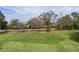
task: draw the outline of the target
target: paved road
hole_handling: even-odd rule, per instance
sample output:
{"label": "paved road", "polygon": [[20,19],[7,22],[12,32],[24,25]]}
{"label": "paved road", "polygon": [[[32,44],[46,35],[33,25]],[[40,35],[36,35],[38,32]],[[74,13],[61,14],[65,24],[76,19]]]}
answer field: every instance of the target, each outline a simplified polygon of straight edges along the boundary
{"label": "paved road", "polygon": [[18,29],[16,30],[0,30],[0,32],[19,32],[28,31],[26,32],[33,31],[45,31],[45,29]]}
{"label": "paved road", "polygon": [[[24,32],[27,31],[25,32],[37,31],[45,31],[45,29],[19,29],[15,30],[0,30],[0,34],[2,32]],[[74,31],[77,32],[75,31],[79,32],[79,30],[56,30],[52,29],[51,31]]]}

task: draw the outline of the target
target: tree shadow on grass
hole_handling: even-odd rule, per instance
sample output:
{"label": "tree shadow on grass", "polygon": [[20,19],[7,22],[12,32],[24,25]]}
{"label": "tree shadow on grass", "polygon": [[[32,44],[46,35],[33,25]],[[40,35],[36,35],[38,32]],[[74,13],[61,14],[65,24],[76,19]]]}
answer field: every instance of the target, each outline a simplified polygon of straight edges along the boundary
{"label": "tree shadow on grass", "polygon": [[79,42],[79,32],[72,32],[70,35],[70,39],[76,41],[78,44]]}

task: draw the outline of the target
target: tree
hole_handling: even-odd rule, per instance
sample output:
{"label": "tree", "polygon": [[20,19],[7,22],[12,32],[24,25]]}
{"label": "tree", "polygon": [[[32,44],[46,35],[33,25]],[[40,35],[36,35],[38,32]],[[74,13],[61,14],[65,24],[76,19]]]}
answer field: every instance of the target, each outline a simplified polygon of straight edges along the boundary
{"label": "tree", "polygon": [[12,29],[18,29],[19,19],[12,19],[10,22],[9,27]]}
{"label": "tree", "polygon": [[0,29],[3,30],[1,29],[6,29],[7,25],[8,22],[5,20],[4,21],[5,17],[4,15],[0,10]]}
{"label": "tree", "polygon": [[8,22],[4,20],[1,25],[2,25],[1,28],[2,29],[7,29],[7,24]]}
{"label": "tree", "polygon": [[20,19],[13,19],[9,22],[11,23],[8,25],[10,29],[24,29],[25,27],[25,23],[20,21],[18,20]]}
{"label": "tree", "polygon": [[75,12],[72,12],[71,15],[73,16],[74,20],[77,19],[78,19],[79,13]]}
{"label": "tree", "polygon": [[37,29],[44,27],[44,22],[40,17],[39,15],[38,17],[30,18],[32,19],[28,20],[26,25],[28,28]]}
{"label": "tree", "polygon": [[29,28],[36,29],[37,27],[37,19],[36,18],[32,18],[28,21],[27,22],[27,27]]}
{"label": "tree", "polygon": [[71,15],[73,18],[73,25],[72,23],[73,29],[79,29],[79,13],[77,12],[72,12]]}
{"label": "tree", "polygon": [[20,21],[18,24],[18,28],[21,29],[25,29],[26,27],[25,23]]}
{"label": "tree", "polygon": [[71,29],[72,27],[72,17],[71,19],[70,15],[66,15],[62,17],[57,20],[57,27],[60,29]]}
{"label": "tree", "polygon": [[49,32],[51,29],[51,18],[54,17],[54,19],[57,15],[51,11],[47,12],[45,14],[45,11],[42,15],[44,20],[44,22],[46,26],[46,32]]}

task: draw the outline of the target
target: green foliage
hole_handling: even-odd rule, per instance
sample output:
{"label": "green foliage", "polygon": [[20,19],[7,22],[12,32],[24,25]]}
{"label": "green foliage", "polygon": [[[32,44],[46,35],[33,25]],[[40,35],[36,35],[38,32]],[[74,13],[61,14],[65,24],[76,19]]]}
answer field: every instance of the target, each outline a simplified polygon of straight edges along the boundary
{"label": "green foliage", "polygon": [[64,16],[58,19],[57,22],[57,28],[62,29],[71,29],[72,21],[72,17],[71,19],[70,15],[65,15],[67,16]]}
{"label": "green foliage", "polygon": [[62,30],[62,26],[59,24],[56,25],[57,30]]}
{"label": "green foliage", "polygon": [[1,25],[2,25],[1,28],[2,29],[7,29],[7,24],[8,22],[7,21],[3,21]]}
{"label": "green foliage", "polygon": [[9,22],[11,23],[8,25],[10,29],[17,29],[17,28],[19,21],[18,19],[13,19]]}
{"label": "green foliage", "polygon": [[75,41],[79,43],[79,32],[72,32],[70,35],[70,39]]}
{"label": "green foliage", "polygon": [[75,29],[79,29],[79,13],[75,12],[71,13],[71,14],[73,17],[73,21],[72,28]]}
{"label": "green foliage", "polygon": [[[27,21],[26,25],[25,23],[19,21],[19,19],[12,19],[11,22],[8,24],[8,27],[7,24],[8,22],[6,20],[4,20],[5,18],[4,14],[2,12],[0,12],[0,29],[5,29],[8,28],[8,29],[26,29],[26,28],[30,28],[30,29],[40,29],[40,28],[46,28],[46,32],[50,32],[51,31],[51,27],[56,28],[56,29],[60,29],[60,30],[70,30],[70,29],[76,29],[76,30],[79,30],[79,13],[78,12],[73,12],[70,14],[61,17],[63,17],[57,18],[58,15],[51,11],[45,12],[41,14],[38,17],[31,18],[30,20]],[[52,23],[53,20],[53,23]],[[57,19],[56,18],[57,18]]]}
{"label": "green foliage", "polygon": [[79,13],[75,12],[72,12],[71,14],[75,20],[76,19],[77,19],[79,15]]}
{"label": "green foliage", "polygon": [[8,26],[9,29],[24,29],[25,28],[25,24],[24,23],[19,21],[19,19],[12,19],[10,22],[10,24]]}
{"label": "green foliage", "polygon": [[5,18],[4,14],[1,12],[0,13],[0,29],[3,30],[1,29],[6,29],[7,25],[8,22],[4,20]]}
{"label": "green foliage", "polygon": [[51,31],[51,27],[50,24],[46,26],[46,32],[50,32]]}

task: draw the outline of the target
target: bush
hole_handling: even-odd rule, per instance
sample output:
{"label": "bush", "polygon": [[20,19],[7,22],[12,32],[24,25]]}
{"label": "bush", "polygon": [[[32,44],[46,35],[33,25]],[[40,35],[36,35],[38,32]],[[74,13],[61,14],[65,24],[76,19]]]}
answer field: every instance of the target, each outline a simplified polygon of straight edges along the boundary
{"label": "bush", "polygon": [[70,35],[70,39],[75,41],[79,43],[79,32],[72,32]]}

